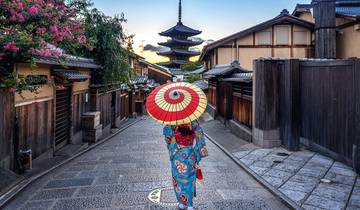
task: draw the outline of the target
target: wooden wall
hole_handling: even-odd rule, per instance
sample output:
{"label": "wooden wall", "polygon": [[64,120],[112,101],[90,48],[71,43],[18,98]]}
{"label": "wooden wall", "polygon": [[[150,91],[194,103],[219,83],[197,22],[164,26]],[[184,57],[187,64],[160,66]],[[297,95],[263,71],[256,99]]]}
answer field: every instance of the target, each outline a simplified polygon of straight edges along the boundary
{"label": "wooden wall", "polygon": [[14,94],[8,93],[7,94],[5,89],[0,89],[0,125],[0,167],[2,167],[8,169],[13,169],[13,162],[14,164],[13,156],[14,158],[13,151],[13,134],[14,112],[14,104],[15,100],[14,98]]}
{"label": "wooden wall", "polygon": [[100,94],[98,99],[99,101],[99,110],[101,114],[100,115],[100,122],[103,126],[103,128],[104,128],[111,124],[112,115],[111,111],[111,103],[112,97],[111,92],[106,92],[102,94]]}
{"label": "wooden wall", "polygon": [[209,83],[209,88],[207,94],[209,104],[212,104],[210,105],[216,106],[217,104],[217,97],[216,82],[210,80]]}
{"label": "wooden wall", "polygon": [[252,128],[253,124],[253,120],[252,105],[253,102],[252,97],[252,82],[248,82],[250,83],[234,83],[233,85],[232,114],[232,118],[239,123],[249,128]]}
{"label": "wooden wall", "polygon": [[89,108],[86,102],[86,93],[88,93],[89,92],[85,91],[81,92],[74,93],[72,97],[74,98],[72,99],[73,105],[73,112],[72,116],[73,124],[73,130],[74,134],[82,130],[81,118],[82,118],[83,113],[88,112],[89,110]]}
{"label": "wooden wall", "polygon": [[301,62],[300,80],[301,94],[300,98],[301,102],[301,136],[310,141],[335,153],[349,162],[353,157],[353,145],[357,144],[355,135],[359,135],[360,130],[356,130],[357,116],[356,104],[359,104],[360,93],[357,87],[360,82],[359,71],[359,66],[356,67],[353,60],[344,60],[342,61],[317,61]]}
{"label": "wooden wall", "polygon": [[131,97],[128,95],[133,93],[125,90],[116,89],[105,91],[101,88],[92,88],[90,98],[90,108],[88,108],[92,111],[100,111],[100,122],[104,128],[110,125],[115,127],[119,119],[122,120],[128,118],[130,115],[130,107],[133,100],[130,101],[130,98],[135,99],[135,97]]}
{"label": "wooden wall", "polygon": [[330,156],[338,160],[353,166],[360,172],[360,74],[360,59],[348,60],[312,60],[280,59],[276,60],[268,59],[258,59],[256,62],[256,93],[255,127],[262,130],[267,130],[276,129],[280,130],[280,137],[284,145],[291,149],[295,149],[299,147],[300,142],[312,149]]}
{"label": "wooden wall", "polygon": [[18,124],[19,130],[18,129],[19,143],[19,149],[25,150],[32,149],[33,154],[33,158],[35,158],[52,148],[53,140],[54,137],[53,132],[53,100],[46,100],[48,101],[38,102],[34,103],[17,107],[16,108],[16,116],[18,120]]}
{"label": "wooden wall", "polygon": [[[122,94],[121,92],[120,99],[120,114],[121,120],[125,119],[129,117],[129,103],[130,105],[129,97],[129,93],[127,92],[123,92]],[[135,111],[135,108],[134,109]]]}

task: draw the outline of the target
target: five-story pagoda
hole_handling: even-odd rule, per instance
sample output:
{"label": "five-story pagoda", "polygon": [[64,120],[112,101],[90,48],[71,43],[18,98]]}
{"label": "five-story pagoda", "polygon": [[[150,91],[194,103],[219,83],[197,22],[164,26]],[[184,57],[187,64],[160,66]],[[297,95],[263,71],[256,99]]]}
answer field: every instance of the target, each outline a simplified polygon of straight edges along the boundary
{"label": "five-story pagoda", "polygon": [[202,44],[204,42],[201,40],[193,40],[189,38],[197,35],[201,33],[201,31],[195,30],[189,27],[185,26],[182,22],[182,9],[181,0],[179,0],[179,20],[177,25],[163,32],[159,33],[159,35],[172,38],[165,42],[157,43],[162,46],[168,47],[171,49],[164,52],[160,52],[157,54],[167,57],[171,60],[168,62],[161,63],[159,64],[171,68],[180,68],[180,66],[188,63],[190,58],[194,56],[200,55],[200,52],[191,51],[189,48],[198,45]]}

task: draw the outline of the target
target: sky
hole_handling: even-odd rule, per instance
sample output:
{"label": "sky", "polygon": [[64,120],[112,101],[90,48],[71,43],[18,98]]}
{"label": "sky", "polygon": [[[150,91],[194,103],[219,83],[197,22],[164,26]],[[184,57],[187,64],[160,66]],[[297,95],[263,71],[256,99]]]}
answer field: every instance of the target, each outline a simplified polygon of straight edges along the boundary
{"label": "sky", "polygon": [[[279,15],[283,9],[288,9],[291,14],[297,3],[310,3],[312,0],[182,0],[182,22],[186,25],[194,29],[200,30],[204,33],[196,36],[205,40],[217,40],[248,28]],[[166,30],[176,25],[178,18],[178,0],[94,0],[94,6],[102,11],[107,15],[111,16],[123,13],[128,22],[124,24],[125,33],[135,35],[134,40],[134,47],[135,52],[144,57],[150,62],[154,63],[167,60],[156,55],[155,51],[143,50],[143,46],[150,45],[157,46],[158,42],[164,41],[168,38],[159,36],[158,33]],[[198,46],[200,51],[203,46]]]}

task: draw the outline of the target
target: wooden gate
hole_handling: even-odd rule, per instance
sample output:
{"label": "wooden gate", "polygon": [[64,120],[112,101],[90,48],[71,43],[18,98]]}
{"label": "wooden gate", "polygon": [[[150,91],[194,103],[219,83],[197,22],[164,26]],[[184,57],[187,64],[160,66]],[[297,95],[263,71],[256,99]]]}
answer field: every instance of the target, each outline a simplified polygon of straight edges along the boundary
{"label": "wooden gate", "polygon": [[232,87],[231,83],[225,82],[221,82],[219,86],[221,86],[220,87],[217,94],[218,96],[218,114],[222,117],[226,119],[231,117],[231,112],[232,106],[231,108],[232,100]]}
{"label": "wooden gate", "polygon": [[56,104],[55,125],[55,149],[57,150],[61,148],[69,142],[70,132],[70,124],[71,92],[69,87],[64,87],[64,89],[58,90],[56,90]]}

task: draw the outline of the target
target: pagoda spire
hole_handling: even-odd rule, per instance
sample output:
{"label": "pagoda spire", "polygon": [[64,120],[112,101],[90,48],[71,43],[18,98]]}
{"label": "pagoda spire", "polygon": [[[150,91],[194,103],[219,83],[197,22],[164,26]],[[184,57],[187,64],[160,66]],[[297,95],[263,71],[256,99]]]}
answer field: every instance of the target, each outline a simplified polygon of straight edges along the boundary
{"label": "pagoda spire", "polygon": [[178,13],[179,17],[179,23],[183,22],[182,21],[182,2],[183,1],[179,0],[179,15]]}

